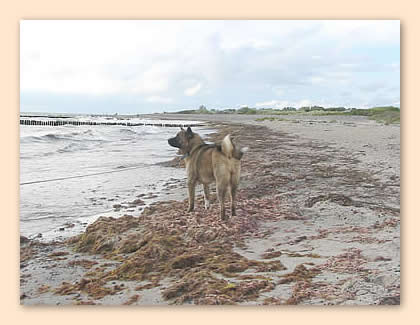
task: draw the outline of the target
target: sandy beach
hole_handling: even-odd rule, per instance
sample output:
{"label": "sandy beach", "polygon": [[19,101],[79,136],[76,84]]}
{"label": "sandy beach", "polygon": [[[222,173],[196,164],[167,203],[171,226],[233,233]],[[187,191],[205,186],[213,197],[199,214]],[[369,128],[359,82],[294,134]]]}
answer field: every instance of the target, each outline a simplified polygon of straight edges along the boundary
{"label": "sandy beach", "polygon": [[[273,120],[257,121],[264,116],[250,115],[193,115],[157,114],[144,117],[205,121],[218,132],[209,135],[208,140],[218,142],[229,132],[239,145],[251,148],[242,159],[242,174],[236,216],[223,223],[218,216],[218,206],[213,187],[211,208],[205,211],[201,191],[197,193],[197,202],[195,212],[187,213],[186,189],[184,184],[168,182],[167,193],[174,200],[154,203],[139,215],[134,214],[116,218],[103,216],[88,227],[85,232],[66,241],[47,243],[21,238],[21,305],[67,305],[72,304],[125,305],[213,304],[264,305],[387,305],[400,304],[400,124],[384,125],[362,116],[331,116],[285,115]],[[164,164],[182,169],[182,163],[177,158]]]}

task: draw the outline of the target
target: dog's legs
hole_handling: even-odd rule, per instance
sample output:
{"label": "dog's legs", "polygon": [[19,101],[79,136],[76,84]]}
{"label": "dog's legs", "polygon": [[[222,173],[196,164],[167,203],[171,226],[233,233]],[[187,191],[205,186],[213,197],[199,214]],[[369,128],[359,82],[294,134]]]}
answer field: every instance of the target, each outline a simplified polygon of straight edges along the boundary
{"label": "dog's legs", "polygon": [[226,189],[226,185],[222,184],[217,184],[217,193],[220,206],[220,216],[222,220],[226,220],[227,219],[225,213],[225,205]]}
{"label": "dog's legs", "polygon": [[205,203],[205,208],[206,210],[209,209],[210,203],[210,196],[209,185],[207,184],[203,184],[204,199]]}
{"label": "dog's legs", "polygon": [[236,216],[236,196],[238,185],[239,184],[233,183],[232,183],[230,188],[231,204],[231,216]]}
{"label": "dog's legs", "polygon": [[231,214],[232,216],[236,216],[236,196],[238,187],[240,180],[240,165],[239,165],[235,172],[232,173],[231,176],[230,190],[231,202]]}
{"label": "dog's legs", "polygon": [[190,180],[188,180],[187,185],[188,185],[189,203],[189,207],[188,212],[192,212],[194,209],[195,190],[196,182],[191,180]]}

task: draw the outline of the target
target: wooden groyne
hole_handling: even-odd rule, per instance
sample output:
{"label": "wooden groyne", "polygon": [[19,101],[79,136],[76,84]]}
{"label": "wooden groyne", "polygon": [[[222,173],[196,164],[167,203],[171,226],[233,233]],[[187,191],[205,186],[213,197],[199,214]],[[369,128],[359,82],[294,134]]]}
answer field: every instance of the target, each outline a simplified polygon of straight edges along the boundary
{"label": "wooden groyne", "polygon": [[114,125],[123,126],[147,126],[170,127],[184,127],[203,126],[206,124],[198,123],[191,124],[187,123],[171,122],[170,121],[166,122],[159,121],[159,122],[151,120],[146,121],[142,122],[105,122],[86,121],[64,120],[42,120],[20,119],[20,125],[48,126],[59,126],[68,125],[68,124],[77,126],[82,125],[89,125],[93,126],[100,125],[105,125],[116,126]]}

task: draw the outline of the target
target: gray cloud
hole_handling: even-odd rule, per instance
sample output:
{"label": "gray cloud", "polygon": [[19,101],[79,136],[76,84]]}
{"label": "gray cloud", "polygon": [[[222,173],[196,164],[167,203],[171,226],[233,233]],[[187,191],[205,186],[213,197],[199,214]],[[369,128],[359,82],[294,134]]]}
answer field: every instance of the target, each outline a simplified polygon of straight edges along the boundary
{"label": "gray cloud", "polygon": [[399,21],[99,21],[23,21],[21,25],[21,82],[22,98],[25,105],[39,105],[40,98],[48,104],[48,97],[53,93],[55,99],[77,94],[80,103],[85,99],[93,110],[105,110],[109,102],[102,99],[112,97],[115,103],[121,102],[126,110],[126,103],[132,103],[129,110],[171,110],[205,104],[209,107],[229,107],[245,104],[251,106],[263,103],[301,103],[357,106],[374,105],[388,101],[399,102]]}

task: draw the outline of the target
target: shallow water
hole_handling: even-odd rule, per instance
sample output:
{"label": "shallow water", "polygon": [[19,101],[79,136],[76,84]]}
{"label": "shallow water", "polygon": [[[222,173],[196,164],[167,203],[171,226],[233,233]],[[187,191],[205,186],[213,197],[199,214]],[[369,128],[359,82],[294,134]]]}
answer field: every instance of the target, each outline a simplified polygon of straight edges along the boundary
{"label": "shallow water", "polygon": [[[159,198],[165,183],[185,179],[185,170],[160,166],[156,163],[172,159],[178,150],[169,146],[166,140],[177,132],[177,128],[167,128],[148,126],[127,127],[123,126],[27,126],[21,125],[20,130],[20,231],[23,236],[32,237],[42,234],[42,240],[50,240],[67,237],[80,232],[90,223],[102,215],[117,217],[127,213],[137,216],[145,206],[128,206],[141,194],[153,192]],[[203,128],[196,128],[202,135],[211,132]],[[113,206],[124,205],[121,210]]]}

